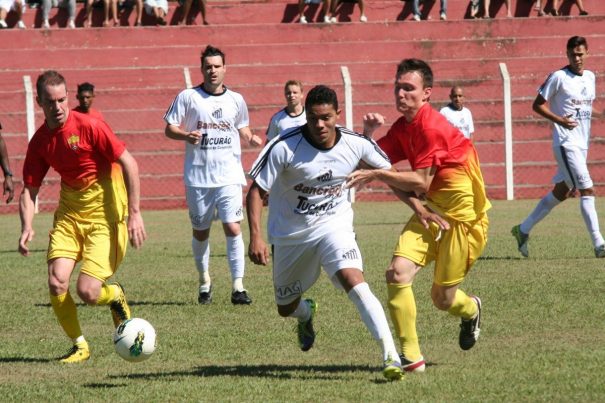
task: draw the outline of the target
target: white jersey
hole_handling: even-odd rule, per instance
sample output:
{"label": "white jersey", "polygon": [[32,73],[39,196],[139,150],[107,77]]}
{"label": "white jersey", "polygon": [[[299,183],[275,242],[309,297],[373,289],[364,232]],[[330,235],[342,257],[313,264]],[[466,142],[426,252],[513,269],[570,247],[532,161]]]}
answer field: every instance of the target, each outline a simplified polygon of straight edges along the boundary
{"label": "white jersey", "polygon": [[202,85],[181,91],[170,106],[164,117],[167,124],[180,126],[186,131],[199,131],[202,135],[198,144],[194,145],[186,141],[186,147],[184,169],[184,181],[187,186],[210,188],[236,184],[245,185],[246,181],[241,161],[241,150],[239,129],[249,126],[249,119],[247,105],[241,95],[228,89],[218,95],[209,94],[203,90]]}
{"label": "white jersey", "polygon": [[569,116],[579,124],[574,129],[567,129],[557,124],[553,124],[553,146],[576,146],[582,149],[588,149],[591,125],[592,105],[596,93],[595,84],[595,76],[593,72],[584,70],[582,75],[577,75],[567,67],[552,73],[541,86],[538,92],[549,104],[549,109],[555,114],[561,116]]}
{"label": "white jersey", "polygon": [[472,134],[474,133],[474,128],[472,114],[468,108],[464,107],[460,110],[457,110],[449,104],[441,109],[440,113],[446,117],[446,118],[452,125],[460,130],[466,138],[470,139]]}
{"label": "white jersey", "polygon": [[288,129],[304,125],[306,122],[306,116],[304,108],[300,114],[296,116],[290,116],[285,108],[278,112],[273,115],[271,119],[268,127],[266,133],[267,140],[269,141],[278,136],[279,134]]}
{"label": "white jersey", "polygon": [[291,245],[314,241],[330,232],[342,230],[353,231],[353,212],[345,184],[347,176],[354,171],[362,160],[372,167],[388,169],[391,165],[386,155],[373,140],[341,127],[337,127],[338,137],[336,144],[330,149],[326,150],[316,148],[306,139],[301,126],[291,130],[267,144],[251,168],[250,175],[262,189],[270,192],[269,201],[268,232],[270,243],[277,245]]}

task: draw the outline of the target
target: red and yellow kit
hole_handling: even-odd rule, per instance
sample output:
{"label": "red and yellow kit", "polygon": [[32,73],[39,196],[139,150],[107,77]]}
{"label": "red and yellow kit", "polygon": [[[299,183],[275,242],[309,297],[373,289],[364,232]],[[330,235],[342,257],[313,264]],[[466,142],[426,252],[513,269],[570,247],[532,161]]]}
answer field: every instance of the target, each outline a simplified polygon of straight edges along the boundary
{"label": "red and yellow kit", "polygon": [[416,215],[412,216],[400,236],[393,255],[405,257],[422,267],[435,260],[434,282],[438,284],[448,286],[457,284],[461,282],[486,245],[488,222],[486,212],[491,206],[486,194],[482,175],[476,151],[472,143],[442,115],[427,103],[418,112],[412,122],[407,122],[403,117],[395,122],[385,137],[378,140],[378,144],[386,153],[393,163],[406,159],[409,161],[412,170],[435,167],[436,172],[426,195],[427,204],[430,209],[444,217],[450,224],[450,229],[442,234],[437,225],[433,223],[426,230]]}
{"label": "red and yellow kit", "polygon": [[116,162],[125,149],[124,145],[103,121],[92,119],[86,115],[71,111],[66,122],[62,127],[51,130],[44,124],[31,139],[24,164],[23,175],[24,184],[34,187],[40,187],[43,179],[51,166],[61,177],[61,194],[59,208],[56,212],[74,216],[74,218],[89,221],[103,221],[114,222],[123,220],[127,204],[127,196],[120,166]]}
{"label": "red and yellow kit", "polygon": [[98,110],[90,107],[87,113],[81,110],[80,106],[73,108],[73,112],[74,111],[81,113],[86,114],[91,117],[100,120],[104,120],[104,117],[102,113]]}

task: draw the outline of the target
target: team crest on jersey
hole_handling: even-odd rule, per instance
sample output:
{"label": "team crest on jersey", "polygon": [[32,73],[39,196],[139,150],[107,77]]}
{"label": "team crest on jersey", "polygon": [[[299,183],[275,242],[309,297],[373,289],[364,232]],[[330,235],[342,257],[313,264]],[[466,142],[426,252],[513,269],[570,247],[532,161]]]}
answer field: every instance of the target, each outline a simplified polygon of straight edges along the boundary
{"label": "team crest on jersey", "polygon": [[79,136],[75,134],[71,134],[70,137],[68,137],[67,141],[69,146],[72,150],[76,151],[78,150]]}
{"label": "team crest on jersey", "polygon": [[581,92],[582,96],[586,96],[588,95],[588,91],[586,87],[583,87],[583,88]]}
{"label": "team crest on jersey", "polygon": [[333,173],[331,169],[328,169],[327,172],[320,174],[317,178],[318,181],[321,182],[326,182],[332,180],[333,176]]}
{"label": "team crest on jersey", "polygon": [[222,114],[222,108],[215,109],[212,113],[213,118],[217,119],[221,119],[223,115]]}

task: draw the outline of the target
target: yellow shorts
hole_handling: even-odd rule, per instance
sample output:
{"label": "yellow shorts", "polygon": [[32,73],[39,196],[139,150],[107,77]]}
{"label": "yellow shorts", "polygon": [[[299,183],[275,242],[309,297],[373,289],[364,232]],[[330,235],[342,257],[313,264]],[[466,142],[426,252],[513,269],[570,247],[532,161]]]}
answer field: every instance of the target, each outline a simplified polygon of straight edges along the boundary
{"label": "yellow shorts", "polygon": [[462,281],[475,261],[479,258],[487,242],[488,221],[487,214],[482,214],[475,222],[461,222],[449,220],[450,229],[442,232],[438,241],[439,227],[433,223],[426,230],[416,215],[412,216],[402,231],[393,255],[406,258],[420,266],[425,266],[435,260],[434,277],[434,283],[444,286],[450,286],[458,284]]}
{"label": "yellow shorts", "polygon": [[66,216],[59,218],[55,217],[54,225],[49,235],[50,239],[47,257],[48,261],[58,258],[69,258],[77,262],[82,261],[81,272],[85,273],[104,282],[115,273],[125,255],[128,241],[128,233],[125,221],[115,223],[89,222],[80,222]]}

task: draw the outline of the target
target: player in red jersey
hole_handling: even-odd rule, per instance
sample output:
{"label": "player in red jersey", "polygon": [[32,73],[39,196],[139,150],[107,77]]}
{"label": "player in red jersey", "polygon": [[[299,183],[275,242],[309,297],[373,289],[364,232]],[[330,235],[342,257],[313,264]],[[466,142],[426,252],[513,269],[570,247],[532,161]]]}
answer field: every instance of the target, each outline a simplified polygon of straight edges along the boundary
{"label": "player in red jersey", "polygon": [[51,166],[61,176],[61,193],[50,236],[47,256],[50,299],[55,314],[64,331],[75,345],[60,360],[65,363],[86,361],[91,355],[81,330],[74,301],[69,291],[70,278],[77,262],[82,262],[77,282],[77,293],[84,302],[91,305],[109,305],[115,326],[131,316],[122,287],[118,284],[107,284],[106,280],[114,274],[125,254],[128,237],[135,248],[142,246],[146,235],[139,207],[140,186],[137,163],[106,123],[69,109],[65,79],[55,71],[46,71],[37,78],[37,103],[44,110],[45,122],[36,132],[29,143],[23,170],[24,188],[20,197],[20,213],[22,232],[19,241],[19,252],[26,257],[30,253],[28,244],[34,237],[33,222],[35,201],[44,178]]}
{"label": "player in red jersey", "polygon": [[[385,137],[378,140],[378,145],[386,152],[392,163],[407,159],[412,170],[407,172],[399,172],[392,170],[359,170],[349,175],[349,186],[356,186],[375,179],[387,183],[415,212],[402,231],[386,274],[389,299],[389,310],[402,346],[401,360],[405,370],[419,372],[425,370],[425,362],[420,350],[416,328],[416,306],[412,286],[415,275],[423,267],[434,261],[435,265],[431,294],[434,306],[462,319],[458,345],[464,350],[472,349],[480,333],[481,302],[478,297],[468,295],[458,288],[486,245],[488,222],[486,212],[491,206],[486,196],[483,180],[475,148],[466,137],[429,104],[433,82],[432,70],[426,62],[416,59],[405,59],[398,66],[394,91],[397,109],[403,115],[392,126]],[[364,117],[364,134],[369,135],[385,121],[379,114],[369,114]]]}
{"label": "player in red jersey", "polygon": [[94,85],[88,82],[86,82],[78,85],[76,97],[79,103],[79,105],[72,110],[82,113],[87,114],[95,119],[104,120],[104,117],[102,113],[96,109],[92,108],[92,106],[95,96],[94,89]]}

